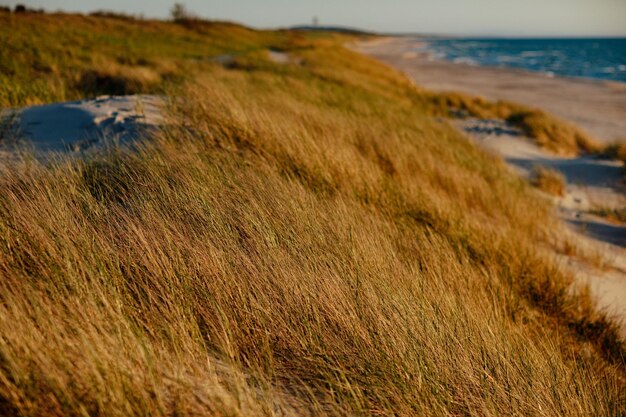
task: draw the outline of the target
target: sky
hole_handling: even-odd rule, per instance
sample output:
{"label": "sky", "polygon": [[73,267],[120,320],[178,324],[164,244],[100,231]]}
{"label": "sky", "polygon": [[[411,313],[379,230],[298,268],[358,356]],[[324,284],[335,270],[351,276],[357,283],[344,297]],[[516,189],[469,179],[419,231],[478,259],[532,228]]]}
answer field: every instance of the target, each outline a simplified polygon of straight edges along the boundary
{"label": "sky", "polygon": [[[316,16],[321,25],[339,25],[383,32],[399,32],[485,36],[626,36],[626,0],[314,0],[183,0],[188,10],[203,18],[235,21],[259,28],[285,27],[302,24],[310,24]],[[97,10],[110,10],[159,18],[167,18],[172,4],[177,0],[147,0],[139,1],[117,0],[21,0],[20,4],[35,8],[43,8],[49,11],[60,10],[86,12]],[[0,0],[0,5],[14,6],[16,2]]]}

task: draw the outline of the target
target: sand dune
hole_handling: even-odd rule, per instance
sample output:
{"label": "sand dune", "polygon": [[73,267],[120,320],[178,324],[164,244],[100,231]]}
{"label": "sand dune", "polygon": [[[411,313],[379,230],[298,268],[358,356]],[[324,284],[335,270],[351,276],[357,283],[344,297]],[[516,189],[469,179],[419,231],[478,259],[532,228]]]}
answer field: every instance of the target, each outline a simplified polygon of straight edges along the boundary
{"label": "sand dune", "polygon": [[287,53],[276,50],[270,49],[268,53],[270,60],[276,63],[286,64],[290,62],[291,60],[290,56]]}
{"label": "sand dune", "polygon": [[[592,235],[602,241],[626,247],[626,228],[609,224],[594,216],[587,214],[588,211],[599,207],[615,209],[626,207],[626,195],[623,182],[623,167],[621,162],[592,156],[566,157],[550,154],[539,147],[517,129],[500,120],[459,119],[455,124],[477,141],[480,145],[502,157],[513,170],[525,177],[530,177],[534,167],[541,166],[557,170],[563,174],[567,182],[565,196],[555,198],[563,218],[573,224],[582,225],[590,231],[597,230]],[[598,223],[598,227],[592,226]]]}
{"label": "sand dune", "polygon": [[572,255],[559,255],[563,266],[571,270],[580,282],[588,284],[603,307],[624,322],[623,333],[626,337],[626,261],[626,228],[589,213],[593,209],[599,207],[617,208],[626,207],[626,195],[623,183],[623,167],[621,162],[586,156],[568,158],[550,154],[539,147],[530,139],[523,136],[521,131],[501,120],[464,119],[456,121],[455,126],[464,131],[482,147],[502,157],[511,169],[529,179],[535,166],[542,166],[557,170],[563,174],[567,182],[565,194],[559,197],[554,197],[558,215],[563,221],[562,238],[572,242],[583,251],[592,254],[599,253],[605,258],[603,268],[599,269]]}
{"label": "sand dune", "polygon": [[[570,242],[580,249],[581,254],[563,255],[548,249],[553,256],[559,257],[563,266],[571,271],[581,283],[588,284],[600,305],[622,323],[622,333],[626,338],[626,228],[589,213],[594,208],[626,208],[626,188],[623,178],[623,163],[590,156],[568,158],[551,154],[542,149],[515,127],[502,120],[463,119],[454,122],[455,126],[466,133],[483,148],[502,157],[509,167],[523,177],[529,178],[535,165],[551,168],[562,173],[568,183],[563,197],[554,197],[558,215],[563,222],[558,232],[564,240]],[[417,40],[405,38],[388,38],[377,42],[358,44],[355,48],[403,71],[419,85],[437,91],[460,91],[493,99],[506,99],[541,108],[578,125],[605,141],[623,137],[626,132],[626,85],[546,76],[522,71],[480,67],[431,60],[424,53],[416,54],[411,52],[421,44]],[[599,268],[586,260],[585,256],[601,256],[603,265]]]}

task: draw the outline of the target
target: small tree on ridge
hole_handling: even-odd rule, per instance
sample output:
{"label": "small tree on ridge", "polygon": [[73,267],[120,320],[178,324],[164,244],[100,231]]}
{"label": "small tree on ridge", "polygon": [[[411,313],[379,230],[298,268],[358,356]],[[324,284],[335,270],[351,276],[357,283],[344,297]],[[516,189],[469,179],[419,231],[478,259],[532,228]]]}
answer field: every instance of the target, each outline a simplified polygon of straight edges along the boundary
{"label": "small tree on ridge", "polygon": [[170,11],[171,16],[174,21],[178,22],[189,19],[190,15],[187,10],[185,5],[182,3],[175,3],[172,7]]}

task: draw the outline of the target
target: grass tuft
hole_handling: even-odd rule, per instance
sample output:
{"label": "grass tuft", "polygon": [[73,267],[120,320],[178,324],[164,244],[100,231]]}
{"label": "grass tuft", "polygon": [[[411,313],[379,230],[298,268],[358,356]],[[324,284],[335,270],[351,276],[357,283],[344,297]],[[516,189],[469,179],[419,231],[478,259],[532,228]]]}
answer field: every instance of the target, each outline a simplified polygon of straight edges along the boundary
{"label": "grass tuft", "polygon": [[590,213],[607,219],[610,221],[620,224],[626,223],[626,207],[622,208],[597,208],[590,211]]}
{"label": "grass tuft", "polygon": [[565,194],[567,184],[563,174],[556,170],[541,166],[536,166],[533,170],[531,182],[537,188],[549,194],[561,197]]}
{"label": "grass tuft", "polygon": [[623,141],[607,145],[600,154],[600,156],[607,158],[620,160],[626,164],[626,143]]}
{"label": "grass tuft", "polygon": [[597,153],[603,148],[599,143],[581,130],[551,116],[544,112],[535,110],[527,111],[515,112],[507,117],[507,121],[512,124],[521,127],[527,135],[535,140],[538,145],[559,154],[572,155],[576,155],[580,153]]}
{"label": "grass tuft", "polygon": [[475,117],[483,119],[502,119],[515,126],[521,128],[526,135],[534,140],[540,146],[554,153],[571,156],[583,153],[598,153],[604,148],[594,139],[580,129],[565,122],[541,110],[529,108],[521,105],[505,101],[491,102],[485,99],[458,93],[431,93],[427,96],[429,102],[433,107],[431,113],[456,117]]}
{"label": "grass tuft", "polygon": [[77,88],[89,95],[99,95],[103,94],[116,95],[138,94],[153,91],[157,85],[161,83],[161,76],[151,68],[138,66],[130,67],[118,65],[113,65],[93,70],[87,70],[82,73],[77,84]]}

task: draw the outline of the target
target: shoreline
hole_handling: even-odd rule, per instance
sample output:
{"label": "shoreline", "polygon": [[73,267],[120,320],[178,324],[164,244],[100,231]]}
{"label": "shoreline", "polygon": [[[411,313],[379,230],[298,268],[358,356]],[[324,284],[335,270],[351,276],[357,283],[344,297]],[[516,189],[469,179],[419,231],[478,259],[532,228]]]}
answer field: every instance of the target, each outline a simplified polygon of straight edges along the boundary
{"label": "shoreline", "polygon": [[[477,67],[493,69],[500,69],[506,71],[517,72],[521,74],[542,75],[548,78],[555,78],[573,81],[579,81],[600,84],[615,84],[616,86],[626,88],[626,81],[614,80],[603,78],[558,74],[551,71],[536,71],[520,67],[491,65],[478,63],[474,61],[471,63],[458,61],[436,57],[436,50],[423,49],[423,50],[412,51],[419,55],[426,56],[427,61],[433,61],[457,65],[466,65],[472,67]],[[380,38],[386,40],[405,40],[414,42],[414,48],[423,48],[435,41],[442,40],[456,40],[483,41],[508,39],[510,38],[492,37],[479,37],[475,38],[459,36],[460,37],[440,36],[398,35],[389,35]],[[511,37],[512,40],[527,39],[525,38]],[[604,37],[596,38],[601,40],[608,39]],[[585,40],[594,38],[579,38]],[[626,39],[618,37],[614,39]],[[563,39],[561,38],[554,38],[557,40]]]}
{"label": "shoreline", "polygon": [[[564,175],[565,191],[561,197],[547,196],[555,201],[556,217],[562,221],[555,233],[578,248],[572,253],[560,253],[557,248],[547,247],[546,251],[575,276],[577,283],[587,284],[600,307],[619,323],[622,337],[626,337],[626,228],[609,222],[592,214],[590,210],[597,206],[624,207],[626,203],[626,193],[622,185],[622,167],[616,163],[587,156],[569,157],[554,155],[538,147],[531,139],[504,121],[471,119],[453,121],[454,125],[482,148],[501,157],[512,171],[524,178],[531,179],[533,166],[541,166],[556,170]],[[598,126],[607,123],[614,129],[624,128],[622,138],[626,141],[626,84],[622,93],[609,102],[610,112],[602,102],[614,87],[592,81],[574,81],[558,77],[552,78],[522,70],[485,67],[428,59],[425,52],[413,51],[420,45],[411,40],[387,39],[377,43],[358,45],[356,49],[403,72],[419,86],[434,91],[459,91],[493,100],[509,100],[548,111],[588,131],[607,143],[611,140],[597,134]],[[591,116],[582,123],[576,117],[589,111]],[[523,91],[516,87],[520,84],[524,86]]]}
{"label": "shoreline", "polygon": [[402,38],[386,37],[369,42],[361,43],[353,48],[357,51],[373,57],[405,73],[421,87],[436,91],[454,91],[484,97],[490,100],[505,100],[543,109],[568,122],[577,125],[603,143],[626,141],[626,84],[616,81],[562,76],[560,75],[549,76],[544,73],[515,68],[508,68],[470,64],[432,58],[430,51],[416,51],[417,48],[423,48],[429,41],[424,38]]}
{"label": "shoreline", "polygon": [[[540,75],[549,78],[568,80],[574,82],[579,82],[604,85],[613,85],[618,88],[624,88],[626,91],[626,81],[615,80],[589,77],[558,74],[551,71],[536,71],[524,68],[481,64],[474,62],[471,63],[452,60],[436,57],[436,53],[431,50],[423,50],[421,51],[415,51],[418,55],[424,55],[429,62],[437,62],[446,63],[454,65],[492,69],[514,72],[524,75]],[[437,38],[420,39],[419,43],[424,45],[420,47],[427,47],[430,42]]]}

